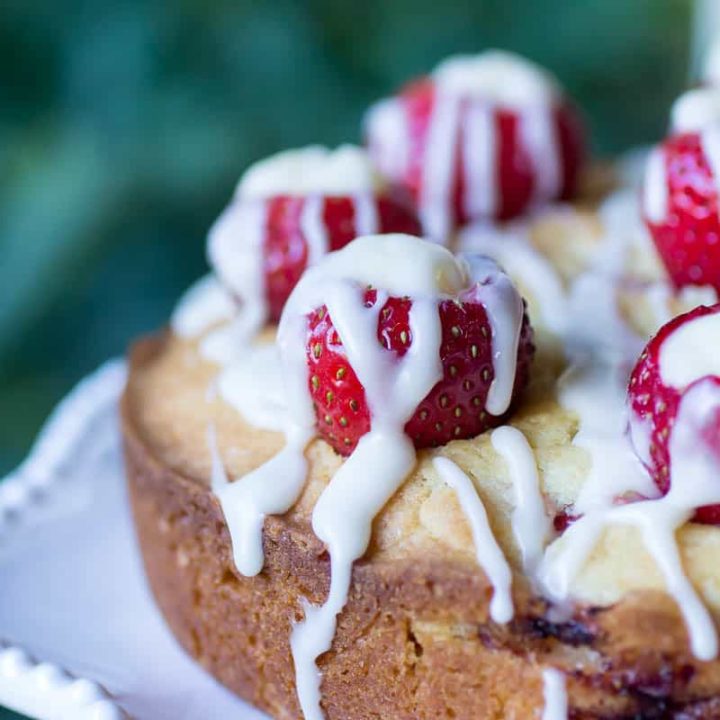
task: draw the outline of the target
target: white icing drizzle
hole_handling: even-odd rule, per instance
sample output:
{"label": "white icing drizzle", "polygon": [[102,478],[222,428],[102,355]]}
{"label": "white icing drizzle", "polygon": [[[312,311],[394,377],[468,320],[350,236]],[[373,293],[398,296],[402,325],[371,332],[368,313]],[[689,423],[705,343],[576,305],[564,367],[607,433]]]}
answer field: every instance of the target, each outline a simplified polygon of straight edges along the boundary
{"label": "white icing drizzle", "polygon": [[720,196],[720,127],[714,126],[703,129],[700,135],[701,146],[706,159],[709,164],[718,195]]}
{"label": "white icing drizzle", "polygon": [[240,312],[232,322],[205,337],[201,344],[201,353],[209,359],[222,364],[229,364],[258,332],[266,321],[267,309],[265,298],[263,254],[267,208],[265,201],[231,203],[223,212],[211,229],[208,238],[208,252],[210,263],[223,283],[241,302]]}
{"label": "white icing drizzle", "polygon": [[173,313],[171,320],[171,326],[174,333],[180,337],[191,339],[198,337],[215,324],[228,321],[233,317],[236,311],[236,304],[225,288],[218,281],[213,275],[206,275],[191,286],[180,299]]}
{"label": "white icing drizzle", "polygon": [[560,193],[562,180],[562,169],[560,159],[560,151],[555,122],[553,106],[544,103],[538,106],[530,106],[522,111],[520,121],[520,131],[526,148],[530,155],[534,172],[534,203],[541,203],[549,198],[555,197]]}
{"label": "white icing drizzle", "polygon": [[682,312],[686,312],[701,305],[714,305],[718,300],[717,291],[710,285],[688,285],[675,292],[669,284],[662,282],[657,282],[649,286],[645,294],[655,318],[655,326],[658,330],[666,323]]}
{"label": "white icing drizzle", "polygon": [[697,132],[720,121],[720,90],[716,87],[699,87],[686,91],[674,102],[671,112],[671,122],[672,130],[678,133]]}
{"label": "white icing drizzle", "polygon": [[495,117],[492,107],[485,102],[469,102],[463,118],[463,152],[465,179],[465,211],[469,217],[493,217],[498,209],[498,174],[497,143]]}
{"label": "white icing drizzle", "polygon": [[543,322],[549,329],[558,334],[565,333],[567,322],[567,296],[561,280],[551,263],[539,252],[534,248],[528,236],[529,230],[527,222],[517,221],[500,226],[487,222],[479,222],[463,228],[459,234],[459,247],[462,252],[474,252],[487,255],[493,258],[512,276],[518,279],[538,302]]}
{"label": "white icing drizzle", "polygon": [[226,487],[230,482],[225,469],[219,450],[215,425],[211,423],[208,426],[206,433],[206,440],[211,460],[211,488],[216,492]]}
{"label": "white icing drizzle", "polygon": [[265,516],[285,513],[295,504],[304,486],[307,472],[307,462],[304,455],[304,449],[313,436],[312,430],[291,428],[286,435],[286,445],[280,452],[260,467],[235,481],[213,488],[222,508],[232,541],[234,562],[239,572],[246,576],[255,576],[261,571],[264,563],[262,532]]}
{"label": "white icing drizzle", "polygon": [[492,351],[494,374],[487,397],[486,408],[492,415],[502,415],[509,407],[515,380],[517,356],[524,312],[522,299],[509,277],[502,272],[494,261],[483,256],[471,255],[464,258],[469,266],[470,276],[477,281],[477,298],[485,307],[492,334]]}
{"label": "white icing drizzle", "polygon": [[717,349],[720,338],[720,316],[716,314],[706,314],[688,321],[679,326],[663,341],[659,353],[659,369],[661,378],[664,383],[682,391],[694,381],[705,376],[720,376],[720,360],[717,354]]}
{"label": "white icing drizzle", "polygon": [[303,235],[308,247],[308,265],[315,265],[324,256],[328,253],[329,247],[328,233],[324,218],[325,198],[321,195],[310,195],[303,200],[303,206],[301,211],[300,226]]}
{"label": "white icing drizzle", "polygon": [[474,55],[457,55],[446,58],[434,71],[433,75],[437,82],[449,91],[454,93],[483,99],[505,108],[513,108],[553,102],[561,92],[554,78],[540,66],[518,55],[509,52],[497,50],[488,50]]}
{"label": "white icing drizzle", "polygon": [[396,98],[388,98],[377,103],[370,108],[366,116],[364,123],[368,140],[369,153],[381,174],[386,177],[398,182],[402,180],[408,168],[410,152],[407,116],[402,102]]}
{"label": "white icing drizzle", "polygon": [[559,382],[559,400],[562,406],[574,412],[579,417],[579,428],[573,440],[573,444],[586,450],[592,459],[590,471],[585,480],[575,504],[576,511],[584,513],[611,504],[617,496],[627,492],[633,492],[645,497],[655,497],[658,491],[634,454],[625,432],[627,425],[625,401],[626,396],[627,374],[621,365],[609,359],[603,360],[578,358],[563,375]]}
{"label": "white icing drizzle", "polygon": [[380,226],[378,212],[378,205],[375,197],[366,193],[358,193],[353,197],[354,207],[354,222],[355,236],[373,235],[380,231]]}
{"label": "white icing drizzle", "polygon": [[514,612],[511,587],[512,583],[512,572],[506,559],[492,532],[484,505],[472,481],[465,472],[450,459],[443,457],[436,457],[433,461],[434,467],[444,482],[454,490],[470,526],[478,564],[485,572],[493,587],[493,597],[490,604],[490,615],[494,622],[506,623],[513,619]]}
{"label": "white icing drizzle", "polygon": [[[603,201],[598,211],[603,227],[603,239],[593,260],[593,271],[604,273],[613,276],[623,276],[627,271],[631,250],[635,249],[639,255],[651,255],[657,252],[641,214],[638,201],[638,189],[642,184],[642,175],[636,187],[623,188],[613,193]],[[650,152],[642,156],[645,160],[641,172],[645,172]]]}
{"label": "white icing drizzle", "polygon": [[664,152],[661,147],[657,147],[652,150],[648,159],[643,190],[643,206],[646,217],[654,224],[660,224],[664,222],[667,216],[668,200],[668,188]]}
{"label": "white icing drizzle", "polygon": [[675,599],[686,623],[693,653],[699,660],[710,660],[716,658],[718,649],[717,632],[709,612],[684,572],[675,534],[679,527],[689,520],[696,507],[720,502],[720,490],[717,486],[717,462],[699,440],[701,428],[709,416],[720,404],[720,393],[713,383],[700,383],[689,389],[683,397],[670,441],[671,475],[683,479],[675,483],[671,482],[670,491],[664,497],[616,506],[611,505],[611,495],[598,501],[599,493],[595,492],[596,502],[585,506],[586,513],[567,530],[560,547],[550,547],[541,570],[543,584],[552,598],[561,599],[568,597],[572,583],[594,548],[605,526],[612,523],[633,525],[640,530],[646,547],[664,578],[668,593]]}
{"label": "white icing drizzle", "polygon": [[653,314],[656,328],[658,329],[667,322],[672,319],[673,315],[670,304],[673,298],[673,291],[670,285],[664,281],[658,283],[654,283],[647,288],[645,295]]}
{"label": "white icing drizzle", "polygon": [[370,192],[380,188],[381,184],[368,155],[363,149],[352,145],[343,145],[334,150],[322,146],[314,145],[302,148],[283,151],[260,161],[251,166],[240,179],[236,191],[236,197],[244,199],[264,199],[280,195],[304,196],[317,195],[351,195],[361,192]]}
{"label": "white icing drizzle", "polygon": [[551,535],[551,522],[546,510],[540,484],[536,460],[532,449],[523,433],[512,426],[502,426],[492,431],[491,440],[494,449],[504,460],[508,466],[515,497],[515,506],[511,519],[513,534],[521,552],[523,567],[528,576],[533,577],[541,560],[546,542]]}
{"label": "white icing drizzle", "polygon": [[587,355],[596,355],[598,360],[602,362],[609,358],[616,363],[622,362],[631,363],[639,356],[644,344],[643,339],[629,327],[623,318],[618,307],[618,286],[617,279],[611,276],[591,271],[583,274],[576,278],[571,287],[568,300],[570,315],[565,342],[566,353],[572,358],[578,358],[584,363],[588,361]]}
{"label": "white icing drizzle", "polygon": [[566,679],[564,673],[554,668],[545,668],[542,673],[544,698],[544,706],[542,714],[542,720],[567,720],[568,716],[568,702],[566,686]]}
{"label": "white icing drizzle", "polygon": [[422,172],[421,194],[418,211],[424,230],[429,237],[439,242],[446,242],[451,230],[451,215],[450,210],[456,165],[456,149],[459,138],[462,103],[461,97],[456,94],[443,92],[442,87],[438,87],[425,143]]}
{"label": "white icing drizzle", "polygon": [[220,396],[242,416],[250,424],[259,428],[281,432],[286,425],[287,402],[284,393],[284,384],[279,350],[276,344],[268,343],[249,347],[241,358],[224,368],[219,376],[217,385]]}

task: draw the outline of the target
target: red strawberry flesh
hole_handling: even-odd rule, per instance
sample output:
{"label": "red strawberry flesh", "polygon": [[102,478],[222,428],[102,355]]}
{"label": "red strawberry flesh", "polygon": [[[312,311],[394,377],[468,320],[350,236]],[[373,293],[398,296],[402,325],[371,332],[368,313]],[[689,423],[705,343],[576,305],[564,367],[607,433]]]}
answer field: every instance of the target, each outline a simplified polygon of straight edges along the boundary
{"label": "red strawberry flesh", "polygon": [[[440,354],[444,376],[422,401],[404,428],[417,447],[437,446],[455,439],[472,437],[502,422],[503,418],[490,415],[485,408],[488,392],[494,377],[490,327],[485,309],[479,302],[467,301],[440,300],[438,307],[442,330]],[[309,316],[309,336],[307,347],[310,392],[316,409],[318,433],[342,455],[351,453],[360,438],[370,430],[372,421],[364,390],[348,360],[327,309],[323,306]],[[409,313],[412,303],[409,298],[389,297],[379,314],[377,336],[379,344],[398,358],[406,353],[412,342]],[[515,397],[526,385],[533,353],[532,330],[525,316],[522,327],[514,392]],[[369,308],[376,302],[377,292],[371,289],[365,292],[365,303]]]}

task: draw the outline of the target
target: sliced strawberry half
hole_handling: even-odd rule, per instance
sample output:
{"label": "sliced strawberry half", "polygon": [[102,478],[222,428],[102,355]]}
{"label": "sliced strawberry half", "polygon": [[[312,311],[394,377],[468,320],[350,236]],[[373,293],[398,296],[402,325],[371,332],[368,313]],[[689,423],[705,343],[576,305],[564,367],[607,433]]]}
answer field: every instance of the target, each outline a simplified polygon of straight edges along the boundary
{"label": "sliced strawberry half", "polygon": [[[493,416],[486,409],[488,393],[494,377],[491,340],[492,332],[486,309],[471,288],[456,300],[437,300],[443,338],[439,350],[444,376],[420,403],[404,429],[417,448],[441,445],[455,439],[469,438],[503,422],[508,415]],[[350,455],[362,436],[371,430],[372,419],[363,387],[349,362],[341,341],[326,307],[322,306],[310,314],[306,353],[309,370],[309,385],[316,412],[318,433],[341,455]],[[409,320],[412,299],[391,296],[384,303],[378,317],[377,341],[384,350],[400,359],[413,343]],[[527,383],[534,350],[532,329],[525,313],[523,319],[518,350],[513,396],[514,401]],[[377,301],[377,290],[367,289],[364,298],[366,306],[371,308]]]}
{"label": "sliced strawberry half", "polygon": [[[704,147],[703,134],[691,132],[671,136],[659,147],[663,164],[653,170],[658,176],[651,176],[651,163],[646,176],[646,198],[649,191],[664,194],[663,211],[659,217],[650,212],[646,204],[644,211],[645,221],[661,258],[674,285],[679,288],[689,285],[710,285],[720,292],[720,227],[718,183]],[[649,190],[650,183],[658,186]]]}
{"label": "sliced strawberry half", "polygon": [[[684,481],[682,477],[674,478],[672,472],[672,461],[670,446],[681,402],[688,391],[699,383],[709,380],[720,385],[720,375],[702,372],[696,377],[688,377],[681,382],[663,377],[661,357],[666,344],[677,333],[694,321],[709,316],[717,316],[720,324],[720,304],[711,307],[701,306],[670,321],[653,337],[644,350],[631,374],[628,391],[631,436],[636,453],[648,470],[657,486],[664,495],[669,491],[672,483]],[[720,469],[720,406],[718,412],[713,414],[700,431],[699,441],[707,449],[718,456]],[[704,523],[720,524],[720,505],[711,505],[698,508],[694,520]],[[691,362],[690,354],[699,352],[695,343],[687,349],[688,354],[687,363]]]}

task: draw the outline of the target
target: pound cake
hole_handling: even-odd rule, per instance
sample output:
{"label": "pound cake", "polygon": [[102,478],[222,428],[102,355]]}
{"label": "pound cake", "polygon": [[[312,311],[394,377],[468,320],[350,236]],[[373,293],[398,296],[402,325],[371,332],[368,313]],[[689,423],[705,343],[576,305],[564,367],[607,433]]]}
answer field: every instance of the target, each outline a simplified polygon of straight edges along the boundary
{"label": "pound cake", "polygon": [[720,613],[720,367],[720,241],[720,92],[709,78],[676,101],[668,138],[639,159],[588,168],[580,114],[551,75],[528,61],[500,50],[453,58],[369,110],[365,120],[366,147],[309,148],[281,152],[248,168],[207,240],[212,273],[192,287],[179,303],[169,328],[134,345],[122,408],[125,454],[131,502],[149,584],[167,621],[181,645],[224,685],[276,719],[332,720],[720,718],[720,668],[717,627]]}

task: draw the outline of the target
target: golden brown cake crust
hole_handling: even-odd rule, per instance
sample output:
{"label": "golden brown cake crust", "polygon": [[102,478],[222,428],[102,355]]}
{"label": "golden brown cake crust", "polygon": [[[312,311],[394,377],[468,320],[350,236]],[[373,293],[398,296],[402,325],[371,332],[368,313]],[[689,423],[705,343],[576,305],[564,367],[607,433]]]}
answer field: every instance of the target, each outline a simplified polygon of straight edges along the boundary
{"label": "golden brown cake crust", "polygon": [[[555,624],[545,618],[546,606],[522,581],[514,583],[515,620],[507,626],[498,626],[489,619],[490,585],[482,571],[463,557],[440,552],[409,559],[384,559],[381,553],[356,563],[348,605],[341,615],[332,649],[321,657],[323,704],[328,720],[457,718],[463,720],[539,718],[543,702],[541,671],[551,665],[566,670],[572,718],[650,718],[703,719],[720,718],[720,663],[697,664],[688,653],[686,630],[675,606],[665,594],[655,591],[635,592],[609,608],[578,607],[570,618]],[[264,534],[265,568],[257,578],[243,578],[234,569],[229,536],[220,507],[205,478],[178,470],[168,458],[169,448],[157,446],[143,422],[144,374],[162,354],[168,339],[160,337],[139,343],[133,350],[129,382],[122,407],[125,454],[132,507],[150,587],[174,634],[186,650],[232,691],[279,719],[299,718],[289,640],[292,623],[302,617],[300,598],[321,604],[328,590],[329,564],[327,554],[303,517],[294,513],[266,519]]]}

